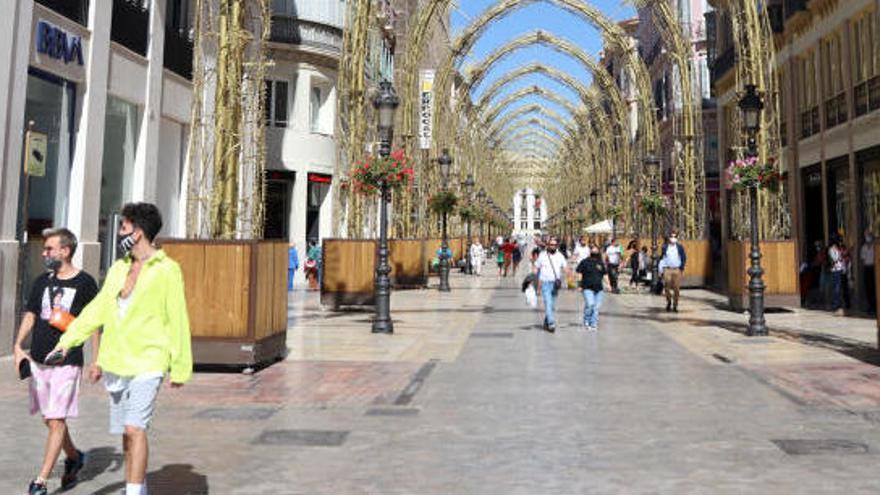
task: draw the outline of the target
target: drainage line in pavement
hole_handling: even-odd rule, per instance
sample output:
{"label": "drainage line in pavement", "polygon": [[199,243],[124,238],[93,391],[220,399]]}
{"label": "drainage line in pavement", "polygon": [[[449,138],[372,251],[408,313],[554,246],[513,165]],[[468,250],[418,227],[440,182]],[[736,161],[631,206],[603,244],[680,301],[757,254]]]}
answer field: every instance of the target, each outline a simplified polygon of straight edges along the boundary
{"label": "drainage line in pavement", "polygon": [[435,368],[438,361],[437,359],[432,359],[423,365],[417,372],[412,379],[399,395],[394,402],[394,405],[408,405],[412,400],[434,368]]}

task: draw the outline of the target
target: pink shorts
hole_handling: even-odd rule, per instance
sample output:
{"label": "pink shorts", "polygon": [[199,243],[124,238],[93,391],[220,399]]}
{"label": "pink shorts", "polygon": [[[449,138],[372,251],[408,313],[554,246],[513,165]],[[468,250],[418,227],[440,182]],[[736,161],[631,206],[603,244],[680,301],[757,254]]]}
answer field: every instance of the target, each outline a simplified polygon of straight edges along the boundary
{"label": "pink shorts", "polygon": [[82,367],[73,365],[59,366],[44,366],[31,361],[30,365],[32,376],[30,383],[30,411],[32,415],[40,412],[45,419],[64,419],[78,416],[78,400],[80,379],[82,371]]}

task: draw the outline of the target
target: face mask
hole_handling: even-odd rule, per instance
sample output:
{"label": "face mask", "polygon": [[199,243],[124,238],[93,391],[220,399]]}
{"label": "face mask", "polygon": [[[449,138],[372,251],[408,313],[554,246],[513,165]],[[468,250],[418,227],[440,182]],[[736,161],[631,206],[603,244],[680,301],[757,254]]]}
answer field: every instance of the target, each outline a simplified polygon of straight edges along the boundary
{"label": "face mask", "polygon": [[865,238],[866,242],[869,243],[873,242],[874,239],[872,235],[866,235]]}
{"label": "face mask", "polygon": [[599,256],[599,252],[597,251],[591,251],[591,256],[593,257],[597,257]]}
{"label": "face mask", "polygon": [[131,250],[136,243],[133,232],[125,235],[120,235],[118,238],[118,247],[119,253],[123,256],[127,256],[131,251]]}
{"label": "face mask", "polygon": [[555,253],[557,249],[556,247],[548,247],[548,252],[551,253]]}
{"label": "face mask", "polygon": [[677,238],[671,238],[670,241],[672,244],[676,244],[677,242]]}
{"label": "face mask", "polygon": [[60,268],[62,264],[61,260],[56,258],[46,256],[43,259],[46,269],[53,272],[57,272]]}

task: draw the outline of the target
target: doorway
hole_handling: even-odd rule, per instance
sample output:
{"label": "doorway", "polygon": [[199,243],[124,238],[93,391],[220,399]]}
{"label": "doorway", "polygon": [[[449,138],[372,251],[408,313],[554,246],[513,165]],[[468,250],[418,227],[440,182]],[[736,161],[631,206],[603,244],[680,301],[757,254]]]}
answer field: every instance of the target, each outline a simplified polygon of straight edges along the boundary
{"label": "doorway", "polygon": [[295,180],[295,173],[287,171],[268,171],[266,178],[266,186],[264,204],[264,216],[263,239],[290,239],[290,234],[289,226],[290,222],[291,202],[292,192]]}

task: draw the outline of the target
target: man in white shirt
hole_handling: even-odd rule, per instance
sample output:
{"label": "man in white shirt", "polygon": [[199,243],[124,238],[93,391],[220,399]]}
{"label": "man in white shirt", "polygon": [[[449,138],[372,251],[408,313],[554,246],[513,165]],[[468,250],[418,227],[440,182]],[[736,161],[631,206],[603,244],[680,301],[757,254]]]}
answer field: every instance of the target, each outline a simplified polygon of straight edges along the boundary
{"label": "man in white shirt", "polygon": [[559,243],[557,238],[551,237],[547,245],[547,249],[540,253],[534,265],[533,271],[538,276],[544,303],[545,314],[544,323],[544,329],[551,333],[555,332],[556,327],[555,308],[556,298],[564,280],[569,271],[566,259],[558,250]]}
{"label": "man in white shirt", "polygon": [[580,264],[581,261],[589,257],[590,257],[590,248],[587,244],[585,236],[581,236],[577,244],[574,249],[573,256],[576,262],[576,266]]}
{"label": "man in white shirt", "polygon": [[678,243],[677,233],[673,232],[661,249],[661,259],[658,265],[659,273],[662,277],[667,302],[666,311],[678,312],[678,304],[680,296],[680,286],[681,280],[686,264],[686,253],[682,245]]}
{"label": "man in white shirt", "polygon": [[484,257],[484,249],[478,237],[471,245],[470,252],[473,273],[478,276],[481,275]]}
{"label": "man in white shirt", "polygon": [[622,257],[622,249],[616,238],[612,237],[609,245],[606,249],[605,257],[609,280],[611,285],[612,293],[619,293],[618,284],[619,267]]}

